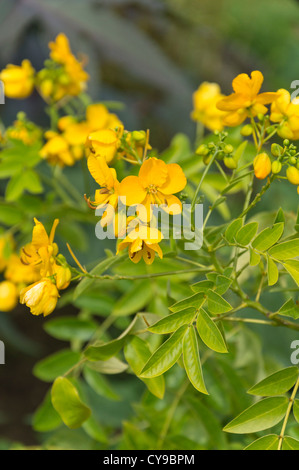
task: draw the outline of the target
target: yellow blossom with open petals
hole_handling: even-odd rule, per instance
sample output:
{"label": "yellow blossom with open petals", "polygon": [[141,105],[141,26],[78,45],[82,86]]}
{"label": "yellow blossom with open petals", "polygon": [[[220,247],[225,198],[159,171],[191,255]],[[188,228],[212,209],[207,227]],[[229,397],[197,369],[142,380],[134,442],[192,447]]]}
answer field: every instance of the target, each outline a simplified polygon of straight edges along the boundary
{"label": "yellow blossom with open petals", "polygon": [[138,176],[129,176],[123,179],[119,187],[119,192],[127,206],[136,205],[140,204],[145,207],[149,219],[151,212],[151,205],[162,205],[163,209],[173,215],[181,213],[182,205],[180,201],[174,194],[183,190],[187,183],[186,178],[180,166],[175,163],[171,164],[167,164],[163,161],[156,158],[150,158],[145,160],[140,169]]}
{"label": "yellow blossom with open petals", "polygon": [[86,112],[86,120],[91,132],[104,129],[112,129],[121,128],[123,125],[115,113],[110,113],[106,106],[101,103],[95,103],[97,104],[92,104],[87,107]]}
{"label": "yellow blossom with open petals", "polygon": [[31,264],[27,265],[22,262],[19,256],[14,252],[10,257],[7,264],[4,275],[5,279],[17,285],[20,284],[29,284],[35,282],[40,279],[40,266]]}
{"label": "yellow blossom with open petals", "polygon": [[109,168],[104,157],[97,157],[90,155],[87,161],[89,171],[94,179],[102,188],[95,191],[95,200],[86,199],[90,207],[95,209],[97,207],[101,208],[107,206],[107,211],[103,215],[103,220],[106,226],[110,221],[111,222],[118,204],[119,190],[119,180],[118,182],[115,169]]}
{"label": "yellow blossom with open petals", "polygon": [[2,281],[4,282],[0,282],[0,311],[7,312],[12,310],[16,307],[18,299],[18,290],[15,284],[9,281]]}
{"label": "yellow blossom with open petals", "polygon": [[265,105],[273,102],[277,97],[277,93],[268,92],[259,94],[264,78],[260,71],[253,71],[251,74],[251,78],[246,74],[240,74],[232,82],[234,93],[224,98],[217,102],[217,109],[228,112],[223,121],[224,125],[230,126],[232,127],[240,125],[247,117],[254,117],[260,114],[266,114],[268,110]]}
{"label": "yellow blossom with open petals", "polygon": [[59,293],[57,288],[50,278],[44,278],[39,281],[21,290],[20,295],[20,302],[27,305],[33,315],[42,315],[46,316],[52,313],[56,306],[59,297]]}
{"label": "yellow blossom with open petals", "polygon": [[84,60],[80,61],[73,54],[70,47],[68,39],[63,32],[56,37],[55,41],[49,43],[50,52],[50,56],[53,62],[56,67],[47,67],[43,69],[38,73],[37,80],[38,89],[46,101],[58,101],[67,96],[76,96],[86,89],[86,83],[90,77],[84,69]]}
{"label": "yellow blossom with open petals", "polygon": [[5,91],[5,95],[9,98],[23,99],[29,97],[33,91],[34,87],[34,79],[35,71],[31,64],[30,60],[23,60],[20,66],[9,64],[5,69],[1,71],[0,75],[0,79],[4,84]]}
{"label": "yellow blossom with open petals", "polygon": [[[48,140],[45,144],[40,151],[40,156],[48,161],[51,165],[58,165],[61,167],[68,166],[72,166],[76,161],[76,155],[72,152],[68,141],[63,136],[56,133],[50,132],[46,132],[45,136]],[[78,159],[82,158],[82,153],[80,154]]]}
{"label": "yellow blossom with open petals", "polygon": [[54,240],[55,233],[59,220],[55,219],[51,230],[50,235],[48,235],[43,224],[35,218],[34,220],[35,224],[32,235],[32,241],[21,249],[21,260],[24,265],[30,265],[39,266],[41,275],[43,277],[47,275],[52,275],[51,262],[51,257],[58,255],[58,247]]}
{"label": "yellow blossom with open petals", "polygon": [[147,227],[149,226],[139,225],[134,230],[130,231],[126,238],[119,244],[118,249],[118,253],[128,247],[129,254],[130,260],[137,264],[142,258],[148,265],[152,264],[155,258],[156,252],[160,258],[163,259],[163,253],[159,245],[163,238],[163,236],[159,230],[155,228]]}
{"label": "yellow blossom with open petals", "polygon": [[90,153],[94,154],[96,156],[100,156],[104,157],[107,163],[111,162],[115,156],[117,152],[119,145],[119,141],[120,135],[119,131],[111,129],[104,129],[93,132],[87,136],[86,146]]}
{"label": "yellow blossom with open petals", "polygon": [[277,98],[272,104],[270,117],[271,121],[276,123],[280,123],[277,132],[280,137],[289,139],[294,140],[299,140],[299,101],[297,100],[291,101],[291,97],[289,92],[284,89],[279,89]]}
{"label": "yellow blossom with open petals", "polygon": [[226,115],[227,114],[220,110],[216,106],[220,99],[221,99],[225,96],[221,93],[219,85],[215,83],[203,82],[199,87],[193,94],[193,101],[194,109],[191,115],[192,119],[195,121],[201,122],[204,126],[213,131],[217,130],[221,131],[223,128],[223,120]]}

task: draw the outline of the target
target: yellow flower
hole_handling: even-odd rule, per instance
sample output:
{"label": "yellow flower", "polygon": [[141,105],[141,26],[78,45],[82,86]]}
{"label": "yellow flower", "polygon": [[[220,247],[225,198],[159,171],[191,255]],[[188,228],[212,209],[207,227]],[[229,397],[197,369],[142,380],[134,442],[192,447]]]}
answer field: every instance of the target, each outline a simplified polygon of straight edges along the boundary
{"label": "yellow flower", "polygon": [[264,78],[260,71],[253,71],[251,74],[251,78],[246,74],[240,74],[232,82],[234,93],[220,100],[217,104],[217,108],[228,113],[223,121],[225,125],[234,127],[240,125],[248,117],[254,117],[260,114],[266,114],[267,110],[265,105],[273,102],[277,97],[277,93],[263,93],[259,94]]}
{"label": "yellow flower", "polygon": [[87,123],[90,128],[90,132],[105,129],[113,129],[120,128],[124,125],[115,114],[109,112],[107,108],[102,103],[93,104],[88,106],[86,112],[86,117]]}
{"label": "yellow flower", "polygon": [[23,60],[21,66],[12,65],[12,64],[7,65],[6,69],[2,70],[0,74],[0,80],[4,83],[5,91],[5,95],[10,98],[22,99],[26,98],[31,95],[34,87],[34,77],[35,71],[31,64],[29,60]]}
{"label": "yellow flower", "polygon": [[18,255],[14,253],[10,257],[8,261],[6,269],[4,275],[5,278],[15,284],[29,284],[35,282],[40,279],[40,267],[32,265],[26,265],[23,263]]}
{"label": "yellow flower", "polygon": [[193,101],[194,109],[191,115],[192,120],[201,122],[204,126],[213,131],[217,130],[221,131],[223,128],[223,119],[227,114],[219,110],[216,105],[224,96],[221,93],[219,85],[215,83],[203,82],[199,87],[193,94]]}
{"label": "yellow flower", "polygon": [[253,163],[255,176],[259,179],[264,179],[270,174],[272,169],[272,165],[271,161],[269,157],[266,153],[261,153],[256,156]]}
{"label": "yellow flower", "polygon": [[0,283],[0,311],[6,312],[12,310],[16,307],[18,298],[18,292],[17,288],[14,283],[8,281],[4,281]]}
{"label": "yellow flower", "polygon": [[105,220],[106,224],[111,222],[118,204],[119,190],[119,184],[115,169],[109,168],[104,157],[97,157],[90,155],[87,160],[89,171],[94,179],[102,188],[95,191],[95,200],[90,202],[90,199],[86,199],[89,207],[94,208],[98,207],[100,208],[109,205],[107,209],[108,211],[103,214],[103,220]]}
{"label": "yellow flower", "polygon": [[59,294],[58,290],[55,284],[49,278],[45,278],[21,290],[20,295],[20,302],[27,305],[33,315],[38,315],[42,314],[46,316],[52,313],[56,306],[58,300]]}
{"label": "yellow flower", "polygon": [[299,102],[291,102],[291,98],[290,94],[287,90],[283,89],[279,89],[277,98],[272,104],[271,109],[271,113],[270,117],[271,121],[277,123],[282,123],[279,127],[277,132],[280,137],[295,140],[299,140]]}
{"label": "yellow flower", "polygon": [[45,137],[49,139],[40,151],[40,156],[48,161],[51,165],[58,165],[61,167],[66,166],[64,165],[70,166],[74,165],[76,159],[74,155],[71,151],[70,146],[66,139],[61,135],[51,132],[46,132]]}
{"label": "yellow flower", "polygon": [[40,266],[40,272],[42,277],[53,274],[52,268],[51,257],[58,255],[58,248],[56,243],[54,243],[54,239],[56,228],[60,220],[55,219],[49,237],[42,223],[35,218],[34,217],[35,226],[33,229],[32,238],[32,242],[23,247],[21,251],[21,260],[24,265],[29,265]]}
{"label": "yellow flower", "polygon": [[119,132],[111,129],[103,129],[92,133],[88,135],[86,143],[87,148],[90,152],[96,156],[100,156],[104,157],[107,163],[111,162],[115,156],[117,152],[119,145]]}
{"label": "yellow flower", "polygon": [[299,170],[295,167],[291,166],[287,168],[286,174],[287,178],[291,184],[298,185],[299,185]]}
{"label": "yellow flower", "polygon": [[120,183],[119,190],[120,196],[127,198],[125,202],[127,206],[142,204],[146,209],[148,218],[151,213],[151,204],[163,205],[164,210],[174,215],[180,213],[182,206],[180,201],[174,194],[183,190],[187,183],[186,178],[181,168],[178,164],[167,164],[163,161],[156,158],[149,158],[141,166],[138,176],[128,176]]}
{"label": "yellow flower", "polygon": [[158,229],[147,227],[149,226],[140,225],[130,232],[124,240],[119,244],[117,253],[123,250],[127,247],[129,247],[129,256],[131,260],[135,263],[137,263],[143,258],[146,264],[152,264],[155,258],[156,252],[160,258],[163,259],[163,253],[158,243],[163,239],[163,235],[161,233]]}
{"label": "yellow flower", "polygon": [[65,93],[70,95],[75,96],[81,93],[85,89],[87,80],[89,79],[89,75],[85,72],[82,66],[83,64],[76,59],[71,50],[68,39],[62,32],[57,36],[55,41],[49,43],[49,47],[51,51],[50,56],[53,60],[59,64],[63,65],[65,69],[65,76],[60,82],[62,86],[65,85]]}
{"label": "yellow flower", "polygon": [[11,127],[7,128],[5,134],[5,138],[23,141],[24,144],[29,146],[34,144],[40,140],[42,136],[41,129],[34,124],[26,121],[22,119],[17,119]]}
{"label": "yellow flower", "polygon": [[56,37],[55,41],[49,43],[50,53],[50,57],[56,62],[62,64],[67,63],[70,58],[72,55],[68,39],[65,34],[61,33]]}

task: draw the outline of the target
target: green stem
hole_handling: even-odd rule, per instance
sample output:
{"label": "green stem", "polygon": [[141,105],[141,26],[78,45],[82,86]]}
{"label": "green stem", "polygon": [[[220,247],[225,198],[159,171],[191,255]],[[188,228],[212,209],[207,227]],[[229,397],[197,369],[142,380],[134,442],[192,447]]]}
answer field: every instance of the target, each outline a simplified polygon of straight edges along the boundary
{"label": "green stem", "polygon": [[293,392],[290,399],[289,404],[285,417],[282,427],[279,439],[278,448],[278,450],[282,450],[282,446],[288,421],[290,415],[296,396],[297,392],[299,388],[299,376],[298,378],[294,388]]}
{"label": "green stem", "polygon": [[192,200],[191,207],[191,213],[193,213],[194,212],[197,199],[199,192],[206,176],[209,170],[218,154],[219,150],[217,148],[214,153],[206,167],[203,173],[199,183],[196,189],[194,196]]}

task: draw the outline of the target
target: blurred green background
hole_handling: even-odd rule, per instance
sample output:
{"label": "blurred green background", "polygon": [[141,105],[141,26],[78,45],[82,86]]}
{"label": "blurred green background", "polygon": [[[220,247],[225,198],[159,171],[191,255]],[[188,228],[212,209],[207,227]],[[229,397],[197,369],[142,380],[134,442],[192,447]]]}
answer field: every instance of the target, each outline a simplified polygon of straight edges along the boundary
{"label": "blurred green background", "polygon": [[[10,63],[19,64],[23,58],[29,58],[36,69],[40,69],[48,55],[48,43],[61,31],[69,37],[74,53],[82,52],[89,57],[87,69],[90,75],[89,92],[94,101],[113,100],[124,102],[125,108],[118,113],[128,129],[151,129],[151,145],[163,151],[177,132],[185,132],[193,141],[195,134],[195,125],[190,119],[192,104],[192,93],[203,80],[219,82],[224,93],[230,93],[232,79],[239,73],[260,69],[265,77],[264,91],[273,91],[282,87],[289,89],[291,82],[299,78],[299,4],[294,0],[254,0],[247,2],[235,0],[124,0],[0,0],[0,70]],[[24,311],[17,311],[13,315],[13,323],[6,315],[0,314],[0,337],[6,342],[9,365],[0,369],[0,435],[31,444],[36,440],[29,427],[29,415],[41,400],[47,387],[32,376],[32,365],[40,358],[62,347],[62,343],[48,337],[42,329],[42,319],[23,315]],[[19,110],[24,110],[30,119],[41,125],[47,125],[47,117],[44,112],[44,102],[35,94],[26,101],[8,100],[0,109],[0,117],[6,125],[10,124]],[[281,206],[288,211],[296,211],[298,202],[294,188],[276,185],[259,208],[276,210]],[[263,340],[267,355],[275,354],[283,362],[287,363],[289,352],[286,347],[296,335],[278,329]],[[277,344],[284,344],[279,353]],[[277,298],[268,301],[275,304]],[[2,195],[5,187],[0,187]]]}

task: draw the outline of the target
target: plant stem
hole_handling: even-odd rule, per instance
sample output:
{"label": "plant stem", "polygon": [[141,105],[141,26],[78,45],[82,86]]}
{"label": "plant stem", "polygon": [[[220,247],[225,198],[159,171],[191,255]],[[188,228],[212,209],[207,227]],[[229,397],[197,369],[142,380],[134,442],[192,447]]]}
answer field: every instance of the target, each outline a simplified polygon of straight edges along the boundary
{"label": "plant stem", "polygon": [[191,213],[193,213],[195,208],[197,198],[202,185],[207,174],[215,159],[216,158],[219,151],[217,148],[214,153],[206,167],[203,173],[199,183],[196,189],[194,196],[192,200],[191,207]]}
{"label": "plant stem", "polygon": [[279,439],[278,450],[282,450],[282,446],[288,421],[290,415],[295,399],[297,392],[299,388],[299,375],[298,378],[293,390],[293,392],[290,399],[289,404],[285,417],[281,431]]}

